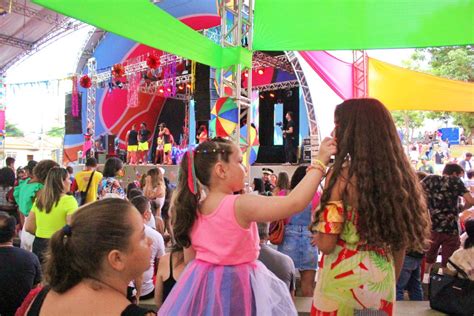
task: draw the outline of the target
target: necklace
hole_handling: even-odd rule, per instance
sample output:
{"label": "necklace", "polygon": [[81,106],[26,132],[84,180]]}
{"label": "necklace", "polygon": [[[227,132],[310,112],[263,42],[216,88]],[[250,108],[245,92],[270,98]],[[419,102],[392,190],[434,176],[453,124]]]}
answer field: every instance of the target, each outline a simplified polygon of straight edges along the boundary
{"label": "necklace", "polygon": [[110,289],[111,290],[119,293],[123,296],[125,295],[124,291],[122,291],[109,284],[102,281],[98,279],[92,278],[90,278],[91,282],[90,286],[91,286],[93,290],[99,290],[105,286],[105,287]]}

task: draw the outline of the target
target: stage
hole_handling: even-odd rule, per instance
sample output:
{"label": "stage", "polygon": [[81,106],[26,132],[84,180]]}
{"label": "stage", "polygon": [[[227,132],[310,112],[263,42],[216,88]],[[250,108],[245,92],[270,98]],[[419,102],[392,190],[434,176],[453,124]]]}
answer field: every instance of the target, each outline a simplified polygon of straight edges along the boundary
{"label": "stage", "polygon": [[[143,165],[131,165],[125,164],[124,169],[125,173],[122,179],[122,185],[125,187],[131,182],[135,180],[139,180],[142,174],[144,174],[149,170],[155,167],[162,167],[165,171],[165,175],[174,185],[177,181],[178,173],[178,165],[155,165],[151,164]],[[290,179],[298,165],[285,166],[280,164],[268,164],[264,165],[255,165],[250,167],[250,179],[257,178],[262,178],[262,170],[265,168],[269,168],[273,170],[275,174],[277,174],[284,171],[288,173]],[[84,169],[84,164],[73,165],[74,173],[76,173]],[[97,170],[102,171],[104,165],[99,163]]]}

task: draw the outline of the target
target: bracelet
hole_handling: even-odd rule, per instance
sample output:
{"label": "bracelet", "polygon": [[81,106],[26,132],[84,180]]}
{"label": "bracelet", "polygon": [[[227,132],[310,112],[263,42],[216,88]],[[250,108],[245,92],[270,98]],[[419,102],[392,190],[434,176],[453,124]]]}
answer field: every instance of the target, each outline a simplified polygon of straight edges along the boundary
{"label": "bracelet", "polygon": [[306,172],[310,172],[309,171],[314,169],[317,170],[321,171],[323,176],[325,176],[326,172],[326,170],[322,168],[322,166],[318,164],[316,165],[311,165],[307,167]]}
{"label": "bracelet", "polygon": [[327,168],[326,164],[324,164],[321,160],[317,159],[314,161],[317,165],[321,166],[325,171]]}

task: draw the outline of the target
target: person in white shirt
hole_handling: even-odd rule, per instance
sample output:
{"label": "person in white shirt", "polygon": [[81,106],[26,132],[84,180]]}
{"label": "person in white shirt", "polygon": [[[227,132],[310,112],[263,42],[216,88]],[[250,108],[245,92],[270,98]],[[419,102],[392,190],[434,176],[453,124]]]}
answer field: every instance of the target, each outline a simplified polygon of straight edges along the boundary
{"label": "person in white shirt", "polygon": [[150,267],[144,273],[141,280],[137,279],[135,281],[135,287],[137,291],[136,297],[142,300],[153,298],[155,290],[153,280],[154,270],[155,272],[154,266],[158,264],[159,258],[165,254],[165,247],[164,240],[161,234],[146,224],[152,216],[151,208],[149,200],[143,196],[136,196],[129,201],[134,205],[143,217],[145,230],[145,235],[152,240],[152,246],[151,244],[152,254],[150,261]]}
{"label": "person in white shirt", "polygon": [[468,171],[473,170],[474,170],[474,162],[471,161],[472,155],[472,153],[468,152],[465,155],[465,159],[459,162],[459,164],[464,170],[464,175],[463,179],[466,180],[468,179],[467,175]]}

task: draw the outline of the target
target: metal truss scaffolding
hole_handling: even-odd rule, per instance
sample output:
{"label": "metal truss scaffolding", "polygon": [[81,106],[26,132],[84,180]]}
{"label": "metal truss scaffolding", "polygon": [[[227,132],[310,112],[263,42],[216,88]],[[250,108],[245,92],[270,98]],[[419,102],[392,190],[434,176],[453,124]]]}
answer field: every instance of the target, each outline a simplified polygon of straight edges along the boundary
{"label": "metal truss scaffolding", "polygon": [[92,83],[91,87],[87,90],[87,128],[90,128],[92,135],[96,135],[95,134],[95,130],[96,108],[96,100],[97,78],[97,64],[95,58],[90,58],[87,63],[88,73],[91,79]]}
{"label": "metal truss scaffolding", "polygon": [[308,120],[310,133],[311,149],[311,157],[312,163],[316,157],[319,148],[320,140],[320,133],[317,122],[314,106],[311,96],[309,87],[305,77],[305,75],[299,63],[295,52],[291,51],[285,52],[289,62],[292,66],[300,84],[302,90],[308,116]]}
{"label": "metal truss scaffolding", "polygon": [[353,65],[354,69],[353,74],[353,94],[354,98],[362,98],[367,97],[368,93],[367,92],[367,53],[363,50],[353,50]]}
{"label": "metal truss scaffolding", "polygon": [[[252,47],[253,13],[253,8],[254,0],[236,0],[234,1],[220,1],[221,28],[220,32],[221,38],[220,44],[224,47],[243,47],[251,51]],[[251,104],[252,90],[252,73],[251,69],[246,69],[240,64],[220,69],[220,78],[219,95],[224,98],[226,89],[224,88],[229,88],[232,93],[231,97],[235,98],[240,113],[235,135],[235,141],[239,144],[240,136],[240,126],[242,121],[246,121],[249,126],[252,121],[251,112],[249,109]],[[248,132],[245,146],[250,152],[250,132]],[[245,70],[247,74],[246,83],[247,84],[243,85],[242,74]],[[224,75],[229,73],[231,73],[228,81]],[[243,4],[248,1],[248,6]],[[248,160],[244,163],[248,166]]]}

